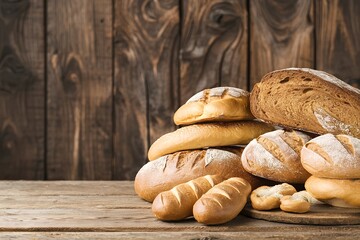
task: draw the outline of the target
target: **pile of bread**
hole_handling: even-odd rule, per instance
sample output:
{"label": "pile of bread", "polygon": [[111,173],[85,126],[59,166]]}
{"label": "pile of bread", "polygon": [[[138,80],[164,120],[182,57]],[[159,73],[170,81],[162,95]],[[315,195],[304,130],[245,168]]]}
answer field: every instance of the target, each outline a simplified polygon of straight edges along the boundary
{"label": "pile of bread", "polygon": [[[193,96],[174,113],[174,123],[182,126],[175,131],[164,135],[154,142],[148,152],[149,162],[140,169],[135,179],[134,187],[137,194],[143,199],[152,203],[152,211],[158,219],[168,221],[179,220],[193,216],[197,221],[208,225],[225,223],[239,215],[249,198],[254,209],[263,210],[279,208],[285,211],[301,213],[309,211],[311,204],[324,203],[340,207],[360,207],[360,90],[353,87],[325,72],[302,68],[289,68],[268,73],[254,87],[251,93],[233,87],[221,87],[204,90]],[[291,184],[296,184],[297,188],[305,187],[305,191],[298,192]]]}

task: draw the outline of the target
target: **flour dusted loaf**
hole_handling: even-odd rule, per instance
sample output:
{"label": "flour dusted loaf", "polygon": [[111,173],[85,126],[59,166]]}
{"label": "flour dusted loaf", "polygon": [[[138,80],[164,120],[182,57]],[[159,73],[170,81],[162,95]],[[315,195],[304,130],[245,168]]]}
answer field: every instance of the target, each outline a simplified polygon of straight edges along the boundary
{"label": "flour dusted loaf", "polygon": [[305,144],[301,151],[301,161],[303,166],[308,172],[317,177],[345,179],[353,179],[360,178],[360,139],[351,136],[340,134],[341,135],[326,134],[315,138]]}
{"label": "flour dusted loaf", "polygon": [[177,110],[174,115],[174,122],[178,125],[187,125],[201,122],[218,121],[232,121],[250,119],[254,118],[250,111],[249,96],[249,92],[238,88],[230,87],[218,87],[210,89],[206,89],[196,94]]}
{"label": "flour dusted loaf", "polygon": [[360,138],[360,90],[349,85],[337,78],[325,72],[306,68],[289,68],[268,73],[262,78],[261,82],[255,85],[250,96],[250,101],[251,111],[255,117],[269,123],[285,126],[290,128],[303,130],[320,134],[328,133],[339,134],[345,134]]}
{"label": "flour dusted loaf", "polygon": [[152,144],[148,152],[148,157],[150,161],[154,160],[167,154],[183,150],[198,149],[209,147],[225,146],[247,144],[254,138],[258,137],[259,135],[274,129],[273,127],[264,123],[256,121],[238,121],[236,122],[227,122],[194,124],[194,125],[185,126],[173,132],[163,135]]}
{"label": "flour dusted loaf", "polygon": [[360,179],[351,180],[345,179],[338,179],[320,178],[312,176],[305,182],[305,189],[315,198],[321,201],[329,204],[333,206],[341,207],[354,208],[360,208]]}
{"label": "flour dusted loaf", "polygon": [[177,185],[205,175],[212,175],[216,174],[226,179],[233,177],[241,177],[248,181],[254,188],[265,183],[265,180],[254,176],[246,172],[242,166],[241,159],[242,148],[235,147],[229,148],[212,148],[204,150],[181,151],[161,157],[159,159],[149,162],[142,167],[136,175],[134,184],[135,192],[142,198],[147,201],[152,202],[154,199],[160,192],[168,190]]}
{"label": "flour dusted loaf", "polygon": [[302,166],[300,159],[300,151],[305,143],[310,140],[310,136],[298,131],[293,131],[278,130],[270,132],[261,135],[257,138],[251,141],[245,148],[241,158],[245,170],[256,176],[279,182],[296,183],[304,183],[310,175]]}

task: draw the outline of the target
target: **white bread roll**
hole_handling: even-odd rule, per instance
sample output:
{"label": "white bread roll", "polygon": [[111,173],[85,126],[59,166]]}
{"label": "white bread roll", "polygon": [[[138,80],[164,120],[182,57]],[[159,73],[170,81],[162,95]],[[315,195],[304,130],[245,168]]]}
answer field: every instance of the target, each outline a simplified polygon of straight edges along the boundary
{"label": "white bread roll", "polygon": [[317,177],[343,179],[351,179],[360,178],[360,139],[345,135],[340,135],[326,134],[315,138],[305,144],[301,151],[301,161],[303,166],[308,172]]}
{"label": "white bread roll", "polygon": [[292,195],[283,196],[280,200],[281,201],[280,208],[282,210],[286,212],[299,213],[304,213],[309,211],[312,204],[320,204],[322,203],[309,194],[307,191],[299,191],[301,192],[297,192]]}
{"label": "white bread roll", "polygon": [[182,151],[167,155],[146,164],[139,170],[135,178],[134,187],[137,194],[146,201],[152,202],[159,193],[170,189],[177,185],[205,175],[219,175],[226,179],[233,177],[241,177],[245,179],[255,188],[263,184],[267,184],[265,180],[252,175],[245,171],[241,162],[241,154],[244,148],[232,147],[234,148],[227,147],[229,148],[212,148],[204,150],[200,150]]}
{"label": "white bread roll", "polygon": [[281,125],[293,129],[297,129],[320,134],[330,133],[337,134],[345,134],[360,138],[360,90],[351,86],[332,75],[325,72],[306,68],[289,68],[271,72],[265,75],[260,82],[255,85],[250,95],[251,112],[257,118],[276,125]]}
{"label": "white bread roll", "polygon": [[320,201],[327,203],[333,206],[339,207],[352,208],[360,208],[360,179],[352,180],[321,178],[312,176],[305,182],[305,188],[312,196]]}
{"label": "white bread roll", "polygon": [[201,122],[218,121],[232,121],[250,119],[254,118],[250,111],[249,96],[249,92],[238,88],[228,87],[218,87],[210,89],[206,89],[196,94],[177,110],[174,115],[174,122],[178,125],[187,125]]}
{"label": "white bread roll", "polygon": [[218,184],[212,188],[206,193],[194,204],[193,209],[193,214],[195,219],[199,222],[208,225],[212,225],[225,223],[235,218],[241,211],[244,207],[247,201],[247,199],[251,191],[251,187],[249,183],[244,179],[240,178],[231,178]]}
{"label": "white bread roll", "polygon": [[207,175],[182,184],[180,184],[168,191],[162,192],[154,199],[152,206],[152,211],[157,218],[164,221],[168,221],[181,220],[190,216],[192,216],[192,212],[193,206],[198,199],[209,190],[214,186],[224,180],[223,178],[217,175]]}
{"label": "white bread roll", "polygon": [[281,203],[280,199],[285,196],[287,195],[291,195],[295,193],[296,193],[296,189],[291,185],[286,183],[282,183],[271,187],[267,186],[262,186],[252,191],[251,195],[250,196],[251,203],[253,208],[257,210],[270,210],[274,209],[279,208]]}
{"label": "white bread roll", "polygon": [[304,183],[310,175],[302,166],[300,159],[300,150],[305,143],[310,140],[310,136],[298,131],[293,131],[278,130],[270,132],[261,135],[257,138],[251,141],[245,148],[241,158],[245,170],[254,175],[271,180],[279,182],[298,183]]}
{"label": "white bread roll", "polygon": [[273,127],[264,123],[256,121],[240,121],[239,122],[211,123],[196,124],[183,127],[173,132],[163,135],[152,144],[148,152],[148,157],[150,161],[154,160],[167,154],[183,150],[199,149],[203,148],[247,144],[254,138],[258,137],[259,135],[274,129]]}

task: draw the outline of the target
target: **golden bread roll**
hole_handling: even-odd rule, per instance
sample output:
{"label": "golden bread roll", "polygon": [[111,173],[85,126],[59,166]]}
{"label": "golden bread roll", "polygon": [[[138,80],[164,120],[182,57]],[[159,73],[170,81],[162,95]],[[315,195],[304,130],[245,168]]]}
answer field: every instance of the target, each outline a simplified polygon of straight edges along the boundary
{"label": "golden bread roll", "polygon": [[174,122],[178,125],[187,125],[201,122],[218,121],[232,121],[250,119],[254,118],[250,111],[249,96],[249,92],[238,88],[230,87],[218,87],[210,89],[206,89],[196,94],[177,110],[174,115]]}
{"label": "golden bread roll", "polygon": [[345,134],[360,138],[360,90],[351,86],[332,75],[325,72],[306,68],[289,68],[271,72],[265,75],[260,82],[255,85],[250,96],[251,113],[257,118],[273,124],[320,134],[330,133],[337,134]]}
{"label": "golden bread roll", "polygon": [[311,139],[308,135],[298,131],[293,131],[277,130],[263,134],[250,142],[245,148],[241,158],[245,170],[254,175],[267,179],[279,182],[295,183],[299,183],[303,184],[310,175],[302,166],[300,158],[300,152],[304,144]]}
{"label": "golden bread roll", "polygon": [[212,188],[206,193],[194,204],[193,209],[193,214],[195,219],[199,222],[208,225],[212,225],[225,223],[235,218],[241,211],[244,207],[247,201],[247,199],[251,191],[251,186],[245,179],[239,178],[231,178],[218,184]]}
{"label": "golden bread roll", "polygon": [[214,123],[208,123],[196,124],[182,127],[173,132],[163,135],[152,144],[148,152],[148,157],[150,161],[154,160],[162,156],[179,151],[184,150],[198,149],[212,147],[247,144],[253,139],[266,132],[271,131],[275,128],[264,123],[256,121],[240,121],[238,122]]}
{"label": "golden bread roll", "polygon": [[262,186],[252,191],[251,195],[250,196],[251,203],[253,208],[257,210],[268,210],[275,209],[280,207],[280,200],[283,196],[287,195],[291,195],[295,193],[296,189],[291,185],[286,183],[282,183],[271,187],[267,186]]}
{"label": "golden bread roll", "polygon": [[301,192],[297,192],[292,195],[283,196],[280,200],[281,204],[280,205],[280,209],[286,212],[299,213],[304,213],[309,211],[312,204],[320,204],[321,202],[316,199],[312,196],[306,191],[299,191]]}
{"label": "golden bread roll", "polygon": [[243,148],[238,147],[212,148],[200,150],[181,151],[161,157],[158,159],[147,163],[139,170],[135,178],[134,184],[135,192],[142,198],[147,201],[152,202],[157,195],[161,192],[169,190],[177,185],[205,175],[219,175],[226,179],[233,177],[241,177],[245,179],[255,188],[261,185],[270,184],[265,180],[252,175],[245,171],[241,162],[241,155]]}
{"label": "golden bread roll", "polygon": [[167,221],[180,220],[192,216],[192,212],[193,206],[198,199],[210,189],[217,184],[224,180],[223,178],[217,175],[208,175],[201,177],[182,184],[176,186],[169,191],[161,192],[154,200],[152,206],[152,211],[157,218],[161,220]]}
{"label": "golden bread roll", "polygon": [[341,179],[360,179],[360,139],[347,135],[340,134],[340,135],[327,134],[317,137],[306,143],[301,152],[301,161],[303,166],[308,172],[317,177]]}
{"label": "golden bread roll", "polygon": [[345,179],[338,179],[320,178],[312,176],[305,182],[305,188],[312,196],[320,201],[324,202],[333,206],[339,207],[352,208],[360,208],[360,179],[351,180]]}

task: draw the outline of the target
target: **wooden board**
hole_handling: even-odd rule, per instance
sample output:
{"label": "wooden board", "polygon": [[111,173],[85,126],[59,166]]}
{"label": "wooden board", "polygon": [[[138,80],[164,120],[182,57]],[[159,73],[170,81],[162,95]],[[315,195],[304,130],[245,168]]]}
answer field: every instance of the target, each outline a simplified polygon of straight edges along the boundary
{"label": "wooden board", "polygon": [[177,90],[178,84],[178,59],[179,13],[177,0],[165,1],[152,1],[119,0],[115,2],[115,49],[114,104],[115,102],[114,131],[114,146],[115,154],[113,179],[134,179],[137,172],[147,161],[147,151],[150,145],[160,136],[175,129],[172,119],[173,114],[178,106],[178,94]]}
{"label": "wooden board", "polygon": [[247,70],[248,26],[246,0],[218,0],[214,1],[200,0],[196,1],[181,1],[182,5],[180,61],[180,103],[182,104],[188,100],[191,96],[205,88],[210,88],[222,85],[225,86],[232,86],[247,89]]}
{"label": "wooden board", "polygon": [[326,71],[334,75],[360,89],[360,23],[360,1],[354,0],[345,1],[337,0],[323,0],[321,1],[315,1],[317,10],[316,19],[316,66],[318,69]]}
{"label": "wooden board", "polygon": [[44,111],[45,95],[44,86],[45,82],[44,75],[45,60],[44,27],[44,1],[31,0],[29,1],[0,1],[0,121],[0,179],[44,179],[44,133],[45,124]]}
{"label": "wooden board", "polygon": [[259,0],[250,1],[250,43],[251,47],[250,64],[250,80],[251,88],[257,82],[267,73],[274,70],[289,67],[307,67],[314,68],[314,54],[315,50],[314,45],[314,34],[313,5],[314,1],[308,0],[300,0],[278,1],[267,0],[263,1]]}
{"label": "wooden board", "polygon": [[248,204],[243,210],[242,214],[253,218],[276,222],[299,224],[322,225],[347,225],[360,224],[360,209],[345,208],[333,207],[324,204],[318,205],[313,205],[309,212],[301,214],[291,213],[284,212],[280,210],[263,211],[255,210]]}
{"label": "wooden board", "polygon": [[112,131],[112,1],[81,0],[77,1],[69,0],[48,0],[47,5],[47,23],[48,43],[47,54],[48,62],[47,73],[48,83],[47,88],[48,94],[47,117],[48,122],[47,129],[47,179],[104,179],[111,179],[113,150]]}

